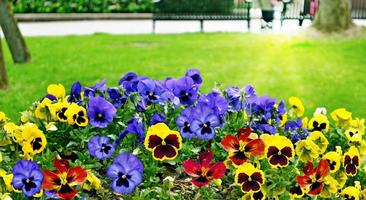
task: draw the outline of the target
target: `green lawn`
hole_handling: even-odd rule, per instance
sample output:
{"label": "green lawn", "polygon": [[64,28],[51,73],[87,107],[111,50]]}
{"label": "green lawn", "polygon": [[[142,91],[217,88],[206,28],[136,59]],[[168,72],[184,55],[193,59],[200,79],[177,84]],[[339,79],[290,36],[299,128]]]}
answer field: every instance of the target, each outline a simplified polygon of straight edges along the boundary
{"label": "green lawn", "polygon": [[184,74],[187,68],[200,68],[204,79],[203,90],[207,93],[218,81],[225,86],[234,85],[243,86],[249,83],[254,85],[258,94],[266,94],[279,98],[287,99],[291,94],[303,98],[308,114],[311,114],[317,106],[325,106],[329,111],[338,107],[345,107],[353,112],[356,116],[365,117],[366,105],[366,37],[355,39],[309,39],[279,35],[262,35],[231,33],[216,33],[214,34],[152,35],[140,35],[118,36],[106,35],[55,37],[38,37],[26,38],[32,54],[32,61],[28,64],[14,65],[6,47],[6,61],[10,83],[8,91],[0,92],[0,109],[14,119],[33,102],[44,95],[47,85],[51,83],[63,83],[68,90],[73,81],[79,80],[86,85],[91,85],[104,79],[108,80],[109,85],[115,85],[121,76],[128,71],[134,71],[139,74],[158,79],[163,79],[168,76],[178,77]]}

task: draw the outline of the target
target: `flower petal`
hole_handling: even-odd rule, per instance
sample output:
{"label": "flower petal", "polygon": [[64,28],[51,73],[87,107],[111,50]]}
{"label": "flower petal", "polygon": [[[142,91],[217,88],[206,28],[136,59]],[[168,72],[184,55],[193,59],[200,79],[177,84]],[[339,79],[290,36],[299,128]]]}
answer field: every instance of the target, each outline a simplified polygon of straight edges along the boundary
{"label": "flower petal", "polygon": [[239,142],[238,138],[231,135],[227,135],[221,140],[221,144],[224,149],[229,152],[235,151],[239,149],[240,145],[239,147]]}
{"label": "flower petal", "polygon": [[183,168],[186,173],[190,176],[194,177],[198,177],[200,176],[202,172],[201,169],[201,165],[197,163],[193,160],[187,160],[183,162]]}

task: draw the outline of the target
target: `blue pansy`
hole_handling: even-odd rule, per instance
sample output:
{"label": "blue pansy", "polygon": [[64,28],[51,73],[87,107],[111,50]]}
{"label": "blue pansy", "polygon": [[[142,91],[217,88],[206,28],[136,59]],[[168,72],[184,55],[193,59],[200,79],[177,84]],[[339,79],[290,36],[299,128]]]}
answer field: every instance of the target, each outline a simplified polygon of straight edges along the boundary
{"label": "blue pansy", "polygon": [[108,96],[111,101],[111,102],[116,108],[120,108],[126,101],[126,97],[123,95],[122,94],[120,90],[118,88],[114,87],[115,88],[108,88],[107,90]]}
{"label": "blue pansy", "polygon": [[113,105],[102,97],[94,97],[90,99],[89,104],[87,111],[87,116],[88,114],[90,124],[95,127],[102,128],[103,128],[107,127],[109,123],[113,121],[113,119],[116,115],[117,110],[116,109]]}
{"label": "blue pansy", "polygon": [[185,75],[186,76],[191,77],[194,82],[194,84],[202,84],[203,80],[202,82],[202,76],[201,78],[200,71],[197,69],[191,69],[187,70],[187,71]]}
{"label": "blue pansy", "polygon": [[194,119],[191,124],[191,129],[195,134],[197,137],[203,140],[209,140],[215,137],[216,133],[215,127],[216,128],[220,126],[220,121],[218,116],[214,114],[214,111],[210,107],[201,105],[203,106],[198,106],[195,108]]}
{"label": "blue pansy", "polygon": [[157,124],[158,123],[162,123],[160,122],[167,124],[167,122],[165,116],[162,114],[155,113],[155,115],[154,113],[150,120],[150,126]]}
{"label": "blue pansy", "polygon": [[31,197],[36,194],[40,192],[42,188],[42,184],[44,177],[42,172],[38,164],[32,161],[26,160],[19,160],[13,167],[12,172],[13,176],[12,180],[12,184],[15,189],[20,190],[28,197]]}
{"label": "blue pansy", "polygon": [[141,121],[136,118],[132,118],[127,122],[127,126],[124,130],[120,132],[119,136],[115,142],[115,146],[119,145],[122,139],[128,134],[136,134],[138,138],[138,139],[137,143],[140,145],[142,144],[145,138],[144,124],[142,120]]}
{"label": "blue pansy", "polygon": [[143,180],[143,176],[142,175],[144,168],[143,164],[140,159],[139,159],[134,155],[130,153],[123,153],[116,157],[113,162],[108,169],[106,176],[112,180],[112,188],[114,192],[121,194],[129,194],[133,192],[137,186],[141,184]]}
{"label": "blue pansy", "polygon": [[194,119],[194,112],[193,108],[189,107],[190,108],[185,108],[177,118],[176,120],[176,124],[180,129],[181,136],[184,138],[191,138],[195,137],[195,135],[193,131],[191,129],[191,124]]}
{"label": "blue pansy", "polygon": [[162,87],[158,81],[152,80],[150,79],[140,80],[137,86],[137,89],[141,97],[145,100],[148,105],[153,103],[157,103],[159,100],[160,96],[162,92]]}
{"label": "blue pansy", "polygon": [[175,96],[179,98],[181,104],[186,105],[191,105],[197,100],[198,94],[197,95],[198,89],[198,85],[194,84],[194,81],[189,77],[183,77],[173,82],[174,83],[173,92]]}
{"label": "blue pansy", "polygon": [[113,155],[115,149],[114,148],[110,141],[110,138],[106,136],[94,136],[89,140],[88,144],[88,148],[90,155],[98,159],[99,160],[103,160],[109,158]]}
{"label": "blue pansy", "polygon": [[82,99],[81,95],[82,87],[81,83],[79,81],[72,83],[70,94],[68,98],[68,102],[74,102],[79,104],[80,103]]}

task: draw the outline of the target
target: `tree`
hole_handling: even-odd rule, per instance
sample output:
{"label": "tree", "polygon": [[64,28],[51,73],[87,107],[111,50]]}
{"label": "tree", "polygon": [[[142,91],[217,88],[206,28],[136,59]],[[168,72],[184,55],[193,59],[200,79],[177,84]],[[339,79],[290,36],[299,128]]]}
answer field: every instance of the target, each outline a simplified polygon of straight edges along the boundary
{"label": "tree", "polygon": [[21,33],[17,25],[16,19],[14,17],[10,4],[8,0],[0,0],[0,24],[6,39],[12,55],[13,59],[15,63],[22,63],[27,62],[29,61],[31,57]]}
{"label": "tree", "polygon": [[4,60],[2,49],[1,40],[0,38],[0,89],[5,90],[3,89],[7,89],[8,85],[7,73],[6,72]]}
{"label": "tree", "polygon": [[320,0],[319,10],[315,18],[313,25],[317,30],[324,32],[336,32],[346,30],[354,26],[354,24],[352,20],[350,0]]}

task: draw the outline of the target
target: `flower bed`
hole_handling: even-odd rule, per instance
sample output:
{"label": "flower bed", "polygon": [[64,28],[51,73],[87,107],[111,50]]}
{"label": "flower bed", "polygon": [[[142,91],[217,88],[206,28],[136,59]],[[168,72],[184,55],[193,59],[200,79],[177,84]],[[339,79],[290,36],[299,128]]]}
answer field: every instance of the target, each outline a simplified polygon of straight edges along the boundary
{"label": "flower bed", "polygon": [[328,116],[325,108],[318,108],[312,116],[304,117],[304,105],[298,97],[290,97],[287,103],[269,97],[257,95],[253,87],[249,85],[243,88],[236,87],[214,88],[209,94],[203,94],[198,91],[203,81],[198,70],[192,69],[179,79],[168,78],[162,81],[154,80],[130,72],[120,79],[116,87],[106,87],[106,80],[91,87],[86,87],[77,82],[73,84],[70,93],[66,95],[65,88],[60,84],[50,84],[44,96],[34,103],[28,110],[23,112],[19,122],[12,122],[0,111],[0,189],[0,199],[54,198],[63,199],[265,199],[288,199],[292,198],[313,199],[366,199],[366,169],[365,164],[366,145],[364,119],[356,118],[344,108],[337,109]]}

